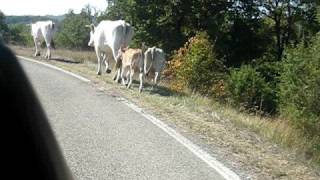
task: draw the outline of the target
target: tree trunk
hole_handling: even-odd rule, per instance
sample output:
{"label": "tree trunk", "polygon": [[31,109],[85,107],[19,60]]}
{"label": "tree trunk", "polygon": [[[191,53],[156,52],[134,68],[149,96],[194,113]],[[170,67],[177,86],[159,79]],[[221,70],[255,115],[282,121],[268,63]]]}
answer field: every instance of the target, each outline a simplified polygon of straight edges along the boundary
{"label": "tree trunk", "polygon": [[282,46],[282,42],[281,25],[281,17],[279,15],[275,14],[274,18],[275,24],[276,40],[277,56],[277,60],[280,61],[282,57],[283,48]]}

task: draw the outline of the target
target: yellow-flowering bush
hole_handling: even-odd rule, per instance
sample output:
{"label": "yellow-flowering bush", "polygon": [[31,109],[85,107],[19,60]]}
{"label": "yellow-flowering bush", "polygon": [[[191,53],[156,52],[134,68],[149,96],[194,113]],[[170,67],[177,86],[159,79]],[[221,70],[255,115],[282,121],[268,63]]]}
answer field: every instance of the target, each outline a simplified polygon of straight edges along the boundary
{"label": "yellow-flowering bush", "polygon": [[214,85],[217,83],[221,83],[223,67],[223,64],[221,60],[217,59],[214,53],[213,46],[210,42],[207,33],[202,32],[191,38],[185,43],[184,47],[180,48],[172,57],[168,67],[164,73],[171,81],[170,87],[174,90],[179,91],[189,89],[193,92],[197,92],[206,95],[210,95],[215,91],[217,91],[219,85]]}

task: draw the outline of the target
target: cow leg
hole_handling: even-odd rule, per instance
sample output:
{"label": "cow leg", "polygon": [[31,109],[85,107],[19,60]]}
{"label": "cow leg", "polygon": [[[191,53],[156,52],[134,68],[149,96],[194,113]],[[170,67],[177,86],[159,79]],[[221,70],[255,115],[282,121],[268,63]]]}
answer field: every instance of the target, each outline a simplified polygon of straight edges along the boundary
{"label": "cow leg", "polygon": [[124,75],[125,71],[125,68],[122,68],[121,75],[121,80],[123,85],[126,85],[127,83],[126,84]]}
{"label": "cow leg", "polygon": [[130,68],[130,71],[129,82],[127,86],[128,90],[129,89],[132,83],[134,73],[134,69],[132,68]]}
{"label": "cow leg", "polygon": [[[115,72],[113,78],[114,81],[116,81],[117,76],[117,72]],[[116,69],[116,71],[117,71],[117,70]]]}
{"label": "cow leg", "polygon": [[122,71],[120,70],[122,66],[121,63],[121,61],[116,61],[115,68],[116,69],[114,74],[113,77],[114,82],[115,81],[119,80],[120,77],[118,76],[121,76],[121,72],[118,73],[118,71]]}
{"label": "cow leg", "polygon": [[128,85],[129,81],[130,71],[131,70],[127,71],[126,76],[126,85]]}
{"label": "cow leg", "polygon": [[121,71],[122,61],[120,60],[120,56],[118,56],[118,51],[120,47],[114,46],[112,47],[111,48],[113,57],[115,61],[116,73],[114,74],[113,81],[114,79],[117,83],[119,80],[121,75]]}
{"label": "cow leg", "polygon": [[113,79],[115,82],[118,82],[120,78],[119,76],[121,75],[120,69],[118,68],[116,68],[116,70],[114,74]]}
{"label": "cow leg", "polygon": [[152,91],[156,85],[157,86],[159,76],[159,72],[155,72],[154,82],[152,87]]}
{"label": "cow leg", "polygon": [[109,67],[108,58],[105,52],[103,55],[103,61],[105,65],[105,71],[106,73],[110,73],[112,71],[108,69]]}
{"label": "cow leg", "polygon": [[51,58],[51,47],[49,45],[47,48],[47,53],[46,57],[49,61]]}
{"label": "cow leg", "polygon": [[105,52],[103,55],[103,61],[105,65],[105,72],[109,74],[110,72],[111,74],[111,69],[109,69],[109,58]]}
{"label": "cow leg", "polygon": [[116,70],[113,80],[114,78],[115,82],[119,82],[119,81],[121,77],[122,65],[122,61],[118,59],[116,62],[115,67],[116,65]]}
{"label": "cow leg", "polygon": [[32,38],[34,39],[34,42],[36,50],[34,56],[40,56],[40,52],[38,47],[38,43],[36,38]]}
{"label": "cow leg", "polygon": [[143,72],[140,72],[139,76],[140,84],[139,89],[139,93],[141,93],[143,88]]}
{"label": "cow leg", "polygon": [[94,50],[96,51],[96,53],[98,64],[97,75],[101,75],[101,64],[102,66],[101,54],[98,49]]}
{"label": "cow leg", "polygon": [[119,68],[117,68],[116,73],[116,80],[114,81],[119,82],[121,74],[121,69]]}

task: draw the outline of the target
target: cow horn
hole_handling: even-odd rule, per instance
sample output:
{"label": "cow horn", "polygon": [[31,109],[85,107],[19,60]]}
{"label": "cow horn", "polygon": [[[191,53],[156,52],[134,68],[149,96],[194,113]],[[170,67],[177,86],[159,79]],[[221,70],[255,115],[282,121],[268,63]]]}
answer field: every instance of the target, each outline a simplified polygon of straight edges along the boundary
{"label": "cow horn", "polygon": [[88,27],[92,30],[90,31],[94,31],[95,27],[94,24],[89,24],[91,25],[85,25],[85,27]]}

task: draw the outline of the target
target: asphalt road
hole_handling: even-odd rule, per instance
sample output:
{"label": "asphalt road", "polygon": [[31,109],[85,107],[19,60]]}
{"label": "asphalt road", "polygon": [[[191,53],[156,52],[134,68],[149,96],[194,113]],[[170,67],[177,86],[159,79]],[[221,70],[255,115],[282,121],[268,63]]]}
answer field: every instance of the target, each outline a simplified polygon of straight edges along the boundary
{"label": "asphalt road", "polygon": [[215,179],[219,180],[223,178],[212,168],[185,147],[141,115],[128,107],[114,98],[98,90],[89,84],[59,71],[34,63],[23,60],[20,61],[25,70],[46,112],[57,139],[69,166],[73,173],[76,179],[92,179],[96,180],[113,179],[162,179],[166,180],[173,179],[190,179],[194,180]]}

